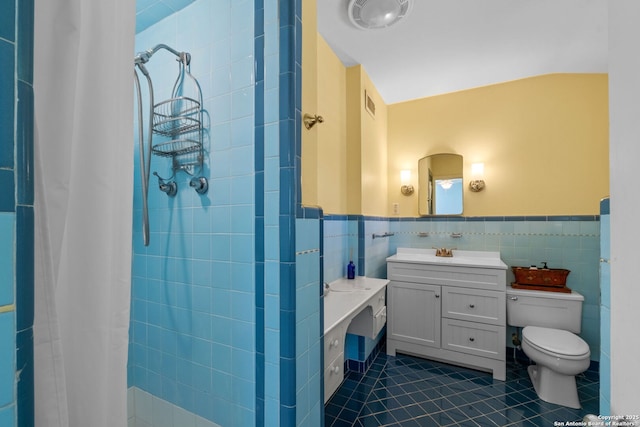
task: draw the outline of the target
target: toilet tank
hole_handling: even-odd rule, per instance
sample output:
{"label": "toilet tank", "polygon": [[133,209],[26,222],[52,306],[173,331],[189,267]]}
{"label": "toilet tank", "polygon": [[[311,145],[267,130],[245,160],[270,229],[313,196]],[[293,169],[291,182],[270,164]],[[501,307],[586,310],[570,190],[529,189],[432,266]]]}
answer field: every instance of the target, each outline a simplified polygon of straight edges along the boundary
{"label": "toilet tank", "polygon": [[506,293],[507,297],[507,323],[514,327],[537,326],[567,330],[576,333],[580,333],[581,327],[582,306],[584,299],[582,295],[574,291],[568,293],[515,289],[507,285]]}

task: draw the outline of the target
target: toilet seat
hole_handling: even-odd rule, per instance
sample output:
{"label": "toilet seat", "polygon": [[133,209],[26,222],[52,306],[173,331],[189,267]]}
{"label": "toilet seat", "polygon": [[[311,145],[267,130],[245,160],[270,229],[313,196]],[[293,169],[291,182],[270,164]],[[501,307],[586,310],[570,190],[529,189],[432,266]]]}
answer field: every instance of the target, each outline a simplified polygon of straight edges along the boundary
{"label": "toilet seat", "polygon": [[578,360],[590,357],[590,350],[588,344],[580,337],[568,331],[550,328],[531,326],[526,326],[522,332],[523,339],[531,346],[541,352],[554,357],[559,357],[571,360]]}

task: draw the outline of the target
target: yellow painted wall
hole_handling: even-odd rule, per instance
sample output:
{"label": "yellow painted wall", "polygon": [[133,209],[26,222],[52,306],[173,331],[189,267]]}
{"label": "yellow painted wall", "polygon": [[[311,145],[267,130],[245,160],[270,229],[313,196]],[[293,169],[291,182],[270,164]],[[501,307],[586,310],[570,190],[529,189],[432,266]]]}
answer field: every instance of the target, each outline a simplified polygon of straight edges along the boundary
{"label": "yellow painted wall", "polygon": [[[302,109],[303,113],[317,114],[318,98],[318,62],[317,45],[319,36],[317,32],[317,15],[316,0],[304,0],[302,10],[302,42],[303,46],[302,51]],[[318,205],[318,135],[317,130],[307,131],[303,126],[301,138],[301,192],[302,204],[310,206]]]}
{"label": "yellow painted wall", "polygon": [[[302,204],[321,206],[325,213],[342,214],[361,214],[382,216],[387,214],[387,115],[386,106],[362,66],[346,68],[319,34],[315,36],[316,45],[310,49],[316,54],[314,58],[304,65],[303,80],[303,113],[320,114],[325,121],[309,130],[302,128]],[[374,118],[364,110],[365,89],[376,104],[376,114]],[[304,77],[315,61],[315,69],[309,70],[310,77]]]}
{"label": "yellow painted wall", "polygon": [[318,68],[318,88],[317,92],[318,106],[318,113],[324,117],[324,123],[315,126],[312,130],[301,129],[305,133],[317,132],[317,205],[322,206],[324,213],[334,213],[343,214],[347,212],[347,97],[347,79],[345,67],[329,47],[323,38],[319,34],[317,38]]}
{"label": "yellow painted wall", "polygon": [[347,90],[346,97],[347,119],[346,123],[347,143],[347,183],[346,187],[347,193],[347,211],[342,213],[353,214],[362,214],[362,202],[361,197],[362,193],[361,182],[362,176],[361,153],[361,141],[360,128],[362,112],[359,91],[361,78],[360,66],[346,68],[347,88],[358,88],[358,90]]}
{"label": "yellow painted wall", "polygon": [[[384,216],[388,214],[387,203],[387,185],[388,181],[387,170],[387,107],[363,67],[359,66],[360,72],[360,86],[348,88],[360,99],[360,128],[361,182],[361,215]],[[375,104],[375,117],[365,110],[365,91]]]}
{"label": "yellow painted wall", "polygon": [[599,213],[599,200],[609,194],[608,127],[608,82],[606,74],[552,74],[406,102],[388,106],[388,215],[392,215],[392,203],[399,203],[399,216],[418,216],[418,195],[406,196],[400,194],[400,169],[411,169],[417,185],[417,161],[424,156],[439,153],[455,153],[464,155],[465,182],[469,180],[471,163],[484,161],[486,189],[476,194],[465,189],[464,216],[525,215],[590,215]]}

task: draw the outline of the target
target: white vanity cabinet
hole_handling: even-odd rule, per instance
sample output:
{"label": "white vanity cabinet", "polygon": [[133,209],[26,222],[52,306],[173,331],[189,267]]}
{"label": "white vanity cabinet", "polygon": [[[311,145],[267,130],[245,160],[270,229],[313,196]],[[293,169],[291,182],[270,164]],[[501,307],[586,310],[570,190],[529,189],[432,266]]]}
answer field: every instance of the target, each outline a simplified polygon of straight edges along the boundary
{"label": "white vanity cabinet", "polygon": [[346,325],[340,324],[325,334],[324,341],[324,379],[325,403],[341,383],[344,377],[344,344],[346,333]]}
{"label": "white vanity cabinet", "polygon": [[387,258],[389,282],[387,300],[387,354],[394,355],[398,352],[405,353],[492,372],[495,379],[505,380],[506,314],[506,265],[501,261],[497,252],[455,251],[452,258],[435,257],[434,250],[399,248],[397,255]]}
{"label": "white vanity cabinet", "polygon": [[324,297],[324,396],[325,404],[339,386],[344,378],[345,346],[346,334],[348,333],[375,338],[387,322],[386,289],[389,280],[358,276],[354,280],[338,279],[329,285],[330,290]]}

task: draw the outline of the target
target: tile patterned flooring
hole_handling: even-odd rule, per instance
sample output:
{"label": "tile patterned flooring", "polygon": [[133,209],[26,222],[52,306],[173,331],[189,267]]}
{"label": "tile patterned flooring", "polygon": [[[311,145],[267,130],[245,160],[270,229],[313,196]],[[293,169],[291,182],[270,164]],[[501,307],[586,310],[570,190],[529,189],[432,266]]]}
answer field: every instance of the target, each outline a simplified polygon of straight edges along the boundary
{"label": "tile patterned flooring", "polygon": [[399,354],[395,357],[386,355],[384,351],[379,354],[366,374],[350,372],[341,386],[325,406],[325,427],[416,426],[462,426],[477,427],[516,426],[520,427],[553,426],[556,421],[581,421],[584,414],[599,414],[599,381],[597,372],[588,371],[577,378],[579,397],[584,408],[576,410],[544,402],[538,398],[529,379],[525,363],[507,361],[507,381],[493,380],[491,374]]}

